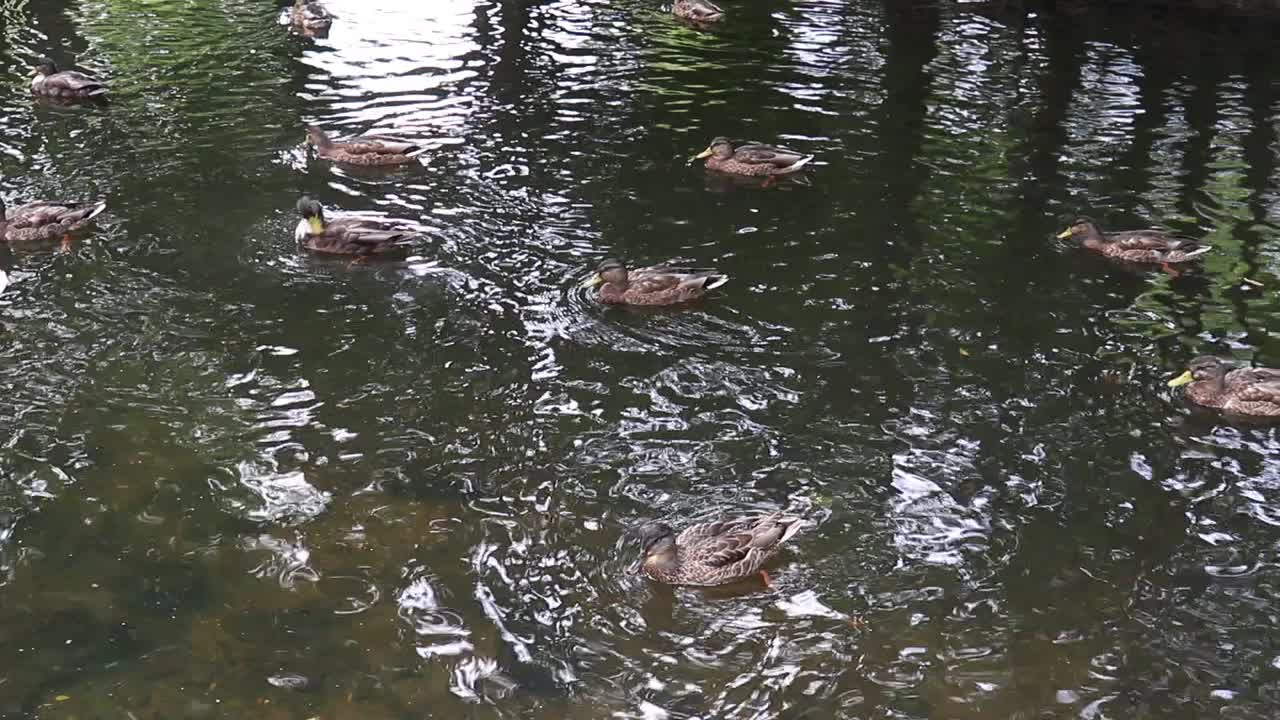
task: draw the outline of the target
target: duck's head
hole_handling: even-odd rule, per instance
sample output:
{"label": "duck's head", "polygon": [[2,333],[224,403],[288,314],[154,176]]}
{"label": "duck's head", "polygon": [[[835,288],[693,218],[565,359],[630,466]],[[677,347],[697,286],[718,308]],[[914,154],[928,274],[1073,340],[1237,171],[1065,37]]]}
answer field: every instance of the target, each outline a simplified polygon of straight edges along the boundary
{"label": "duck's head", "polygon": [[707,148],[700,153],[691,158],[690,162],[714,156],[720,159],[727,159],[733,156],[734,150],[732,143],[726,137],[715,137]]}
{"label": "duck's head", "polygon": [[585,288],[595,287],[604,284],[611,284],[624,288],[628,283],[628,273],[625,267],[619,260],[612,258],[606,258],[599,263],[594,274],[580,285]]}
{"label": "duck's head", "polygon": [[1060,233],[1056,236],[1060,240],[1083,238],[1098,234],[1100,234],[1096,223],[1090,218],[1081,216],[1072,221],[1067,228]]}
{"label": "duck's head", "polygon": [[1211,356],[1200,356],[1190,361],[1185,372],[1167,383],[1169,387],[1174,388],[1189,384],[1189,383],[1206,381],[1219,382],[1224,378],[1229,368],[1221,359]]}
{"label": "duck's head", "polygon": [[309,124],[305,125],[306,137],[305,142],[310,145],[317,147],[326,147],[332,143],[325,132],[317,126]]}
{"label": "duck's head", "polygon": [[672,528],[664,523],[651,523],[643,526],[638,530],[640,549],[639,557],[626,569],[627,574],[633,575],[638,574],[644,564],[652,562],[669,562],[674,560],[675,550],[675,534]]}
{"label": "duck's head", "polygon": [[31,76],[46,76],[56,74],[58,69],[54,61],[47,56],[42,55],[36,59],[31,72]]}
{"label": "duck's head", "polygon": [[297,201],[296,208],[302,219],[299,224],[298,234],[321,234],[324,229],[324,213],[322,205],[316,200],[304,195]]}

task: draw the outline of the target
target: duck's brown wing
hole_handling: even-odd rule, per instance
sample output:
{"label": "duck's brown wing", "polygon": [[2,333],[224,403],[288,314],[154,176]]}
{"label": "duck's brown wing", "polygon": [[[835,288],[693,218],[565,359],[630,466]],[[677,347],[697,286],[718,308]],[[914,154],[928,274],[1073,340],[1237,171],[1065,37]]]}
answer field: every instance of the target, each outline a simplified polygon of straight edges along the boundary
{"label": "duck's brown wing", "polygon": [[701,21],[710,21],[717,20],[724,15],[724,11],[718,6],[708,0],[692,0],[684,5],[685,16],[691,19]]}
{"label": "duck's brown wing", "polygon": [[1111,232],[1105,236],[1108,241],[1120,248],[1127,250],[1173,251],[1178,250],[1189,252],[1202,247],[1199,242],[1190,237],[1174,235],[1156,229]]}
{"label": "duck's brown wing", "polygon": [[686,530],[677,540],[685,557],[684,564],[689,583],[711,585],[735,581],[757,572],[778,550],[780,543],[798,530],[798,518],[787,518],[776,514],[765,517],[709,523]]}
{"label": "duck's brown wing", "polygon": [[319,3],[308,0],[298,0],[293,9],[293,16],[294,22],[310,26],[328,26],[332,23],[333,17],[324,6]]}
{"label": "duck's brown wing", "polygon": [[1225,383],[1228,388],[1241,387],[1263,383],[1280,383],[1280,369],[1257,367],[1239,368],[1226,373]]}
{"label": "duck's brown wing", "polygon": [[377,154],[385,154],[406,155],[421,152],[422,148],[416,144],[402,139],[383,136],[360,136],[337,144],[342,150],[354,155]]}
{"label": "duck's brown wing", "polygon": [[345,219],[332,222],[326,227],[324,233],[310,238],[307,245],[316,252],[349,255],[369,255],[391,252],[401,249],[414,236],[412,231],[386,223],[359,219]]}
{"label": "duck's brown wing", "polygon": [[57,94],[76,95],[90,97],[105,95],[107,91],[106,85],[91,76],[75,71],[63,71],[47,76],[42,83],[42,91],[51,94]]}
{"label": "duck's brown wing", "polygon": [[748,143],[735,148],[733,159],[740,162],[751,164],[769,164],[779,168],[787,168],[806,161],[812,157],[799,152],[785,148],[757,143]]}
{"label": "duck's brown wing", "polygon": [[73,224],[85,221],[98,214],[105,207],[103,203],[67,203],[42,201],[27,204],[11,210],[9,214],[9,227],[18,229],[35,228],[58,224]]}
{"label": "duck's brown wing", "polygon": [[690,293],[702,292],[720,286],[729,279],[726,275],[711,270],[701,269],[657,267],[637,269],[630,274],[631,287],[638,289],[644,293],[655,293],[673,290]]}
{"label": "duck's brown wing", "polygon": [[655,294],[672,290],[680,285],[682,276],[676,273],[659,270],[648,270],[631,273],[629,291],[633,291],[638,294]]}
{"label": "duck's brown wing", "polygon": [[1225,412],[1265,417],[1280,417],[1280,382],[1273,381],[1252,384],[1230,390],[1231,396],[1223,407]]}

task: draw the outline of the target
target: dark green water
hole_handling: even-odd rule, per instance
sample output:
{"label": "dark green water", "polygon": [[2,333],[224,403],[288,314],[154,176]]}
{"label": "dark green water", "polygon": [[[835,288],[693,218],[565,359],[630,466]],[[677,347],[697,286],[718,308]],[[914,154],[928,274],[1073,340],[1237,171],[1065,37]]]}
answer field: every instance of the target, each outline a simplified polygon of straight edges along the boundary
{"label": "dark green water", "polygon": [[[1202,351],[1280,366],[1280,44],[1270,23],[1038,4],[1020,9],[865,0],[723,0],[732,17],[716,35],[678,26],[657,2],[333,1],[333,35],[311,44],[286,35],[270,2],[33,1],[0,7],[0,192],[11,204],[36,197],[107,198],[100,230],[64,254],[49,250],[0,256],[13,281],[0,302],[0,717],[11,718],[843,718],[1273,718],[1280,709],[1280,436],[1190,415],[1162,383]],[[638,522],[787,508],[816,520],[772,571],[775,585],[709,592],[658,587],[621,574],[636,552],[623,533]],[[716,299],[679,312],[605,310],[573,287],[605,255],[717,267],[734,278]],[[337,208],[420,222],[425,236],[407,261],[350,267],[299,255],[290,236],[301,191]],[[1050,236],[1082,210],[1115,227],[1161,222],[1215,244],[1202,269],[1178,277],[1130,272],[1061,248]],[[717,134],[784,143],[819,155],[805,181],[764,189],[722,183],[683,162]],[[342,133],[395,129],[432,147],[420,171],[381,176],[342,172],[298,150],[308,120]],[[71,111],[31,103],[24,70],[39,51],[101,75],[116,93],[111,108]]]}

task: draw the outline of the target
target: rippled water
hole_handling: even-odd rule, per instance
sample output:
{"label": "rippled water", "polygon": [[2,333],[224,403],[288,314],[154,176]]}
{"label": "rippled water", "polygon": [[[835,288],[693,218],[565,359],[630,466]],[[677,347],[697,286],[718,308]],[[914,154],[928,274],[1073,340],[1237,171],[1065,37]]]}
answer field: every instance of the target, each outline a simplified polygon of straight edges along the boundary
{"label": "rippled water", "polygon": [[[291,38],[270,3],[31,2],[0,6],[0,193],[11,203],[42,196],[109,200],[98,231],[64,254],[53,248],[4,254],[11,284],[0,297],[0,694],[0,717],[265,718],[1270,718],[1280,709],[1275,572],[1280,531],[1280,437],[1268,427],[1235,427],[1186,411],[1161,382],[1202,351],[1279,366],[1280,54],[1272,21],[1062,4],[724,0],[731,19],[713,33],[676,24],[660,2],[330,1],[337,22],[326,40]],[[621,574],[636,552],[625,531],[639,522],[780,509],[815,519],[772,572],[775,584],[706,591],[664,588]],[[351,266],[299,255],[291,239],[294,200],[306,191],[333,208],[418,223],[424,235],[405,261]],[[1162,222],[1215,244],[1201,271],[1134,274],[1057,246],[1050,235],[1082,210],[1113,226]],[[733,279],[715,299],[679,311],[605,309],[574,286],[602,256],[716,267]],[[717,134],[783,143],[819,155],[803,179],[765,188],[713,179],[685,161]],[[414,136],[430,148],[422,168],[370,175],[329,166],[299,149],[305,121],[348,135],[374,129]],[[108,79],[114,104],[86,111],[33,104],[25,94],[24,67],[40,51]]]}

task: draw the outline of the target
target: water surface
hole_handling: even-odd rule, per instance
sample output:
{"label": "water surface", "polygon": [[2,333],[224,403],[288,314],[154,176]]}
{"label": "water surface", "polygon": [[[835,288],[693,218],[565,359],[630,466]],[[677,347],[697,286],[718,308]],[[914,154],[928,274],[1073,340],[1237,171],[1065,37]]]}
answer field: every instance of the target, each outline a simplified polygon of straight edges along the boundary
{"label": "water surface", "polygon": [[[326,40],[291,38],[270,3],[30,2],[1,8],[0,191],[10,203],[42,196],[109,200],[98,231],[68,252],[18,250],[0,257],[13,282],[0,298],[0,645],[0,716],[19,718],[1121,718],[1273,718],[1280,703],[1280,641],[1275,636],[1280,440],[1271,428],[1236,427],[1188,412],[1162,385],[1195,353],[1278,366],[1280,51],[1269,21],[1082,6],[815,0],[723,2],[731,18],[712,34],[678,25],[658,2],[330,1],[338,21]],[[649,519],[695,520],[778,508],[807,514],[815,522],[771,572],[774,584],[709,591],[664,588],[621,574],[635,554],[625,531]],[[405,261],[351,266],[300,255],[292,241],[293,203],[305,191],[333,208],[419,223],[423,236]],[[676,312],[605,309],[573,287],[604,256],[715,267],[733,277],[717,298]],[[1134,273],[1063,248],[1051,236],[1082,211],[1113,227],[1163,223],[1216,245],[1200,269],[1178,276]],[[818,155],[803,179],[763,188],[711,178],[685,160],[716,135],[783,143]],[[396,130],[430,146],[422,167],[388,175],[351,172],[311,159],[298,147],[306,121],[342,134]],[[36,105],[25,95],[25,65],[40,51],[108,79],[116,97],[110,108],[79,110]]]}

